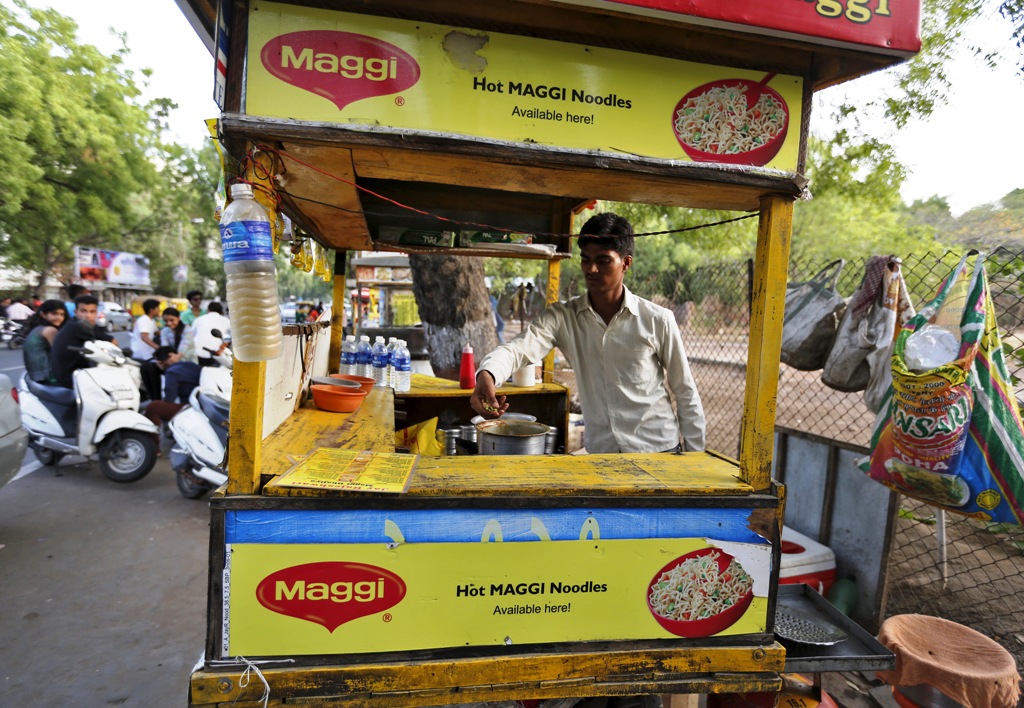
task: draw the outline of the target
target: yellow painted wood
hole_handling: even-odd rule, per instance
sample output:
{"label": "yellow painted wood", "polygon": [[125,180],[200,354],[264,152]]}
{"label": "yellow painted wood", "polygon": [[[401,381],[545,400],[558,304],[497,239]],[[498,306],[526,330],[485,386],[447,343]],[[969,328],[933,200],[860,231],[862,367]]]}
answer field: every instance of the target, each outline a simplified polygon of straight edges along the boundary
{"label": "yellow painted wood", "polygon": [[[472,389],[464,389],[459,386],[459,382],[417,373],[413,373],[410,382],[410,391],[398,395],[412,397],[433,397],[437,398],[464,397],[468,398],[472,392]],[[497,388],[497,395],[512,396],[522,394],[553,393],[565,396],[566,388],[556,383],[545,383],[526,388],[508,385]]]}
{"label": "yellow painted wood", "polygon": [[299,459],[322,447],[394,452],[393,405],[392,393],[389,389],[374,388],[354,413],[338,413],[318,410],[310,401],[303,405],[263,441],[263,464],[261,470],[263,474],[281,475]]}
{"label": "yellow painted wood", "polygon": [[[333,274],[332,289],[332,301],[330,327],[331,327],[328,361],[328,373],[340,373],[340,360],[343,337],[343,329],[345,324],[344,307],[346,296],[345,278],[344,267],[341,272]],[[338,252],[335,257],[340,261],[344,262],[344,252]]]}
{"label": "yellow painted wood", "polygon": [[[405,497],[456,497],[479,498],[516,496],[561,497],[584,496],[743,496],[753,493],[752,487],[740,479],[738,465],[724,458],[708,452],[678,454],[642,454],[572,455],[420,457]],[[338,492],[326,490],[289,490],[265,487],[264,494],[268,496],[307,496],[320,497],[345,496]],[[269,446],[264,471],[280,474],[290,467],[290,463],[273,460]],[[307,434],[294,431],[286,449],[307,448],[312,442]],[[300,434],[302,442],[295,440]]]}
{"label": "yellow painted wood", "polygon": [[740,451],[740,468],[742,477],[757,491],[767,490],[770,484],[782,330],[792,228],[793,201],[787,196],[768,195],[762,199],[755,259],[750,331]]}
{"label": "yellow painted wood", "polygon": [[229,417],[228,462],[228,478],[226,492],[230,495],[254,494],[259,489],[264,405],[264,397],[266,362],[242,362],[235,360],[232,372],[232,404]]}
{"label": "yellow painted wood", "polygon": [[[558,301],[560,290],[560,269],[561,263],[558,261],[549,261],[548,266],[548,274],[545,300],[548,305]],[[553,380],[554,364],[554,350],[551,350],[544,358],[542,362],[542,381],[550,384]]]}
{"label": "yellow painted wood", "polygon": [[[783,671],[785,652],[781,645],[771,642],[730,647],[678,647],[654,649],[626,649],[602,651],[557,651],[488,658],[416,660],[323,666],[262,667],[262,672],[270,687],[270,701],[316,699],[318,705],[332,705],[328,696],[347,706],[386,708],[402,706],[424,706],[466,702],[648,693],[684,693],[778,691],[782,684],[776,672]],[[258,698],[264,688],[260,680],[243,687],[241,668],[233,671],[195,671],[190,680],[192,705],[211,705]]]}

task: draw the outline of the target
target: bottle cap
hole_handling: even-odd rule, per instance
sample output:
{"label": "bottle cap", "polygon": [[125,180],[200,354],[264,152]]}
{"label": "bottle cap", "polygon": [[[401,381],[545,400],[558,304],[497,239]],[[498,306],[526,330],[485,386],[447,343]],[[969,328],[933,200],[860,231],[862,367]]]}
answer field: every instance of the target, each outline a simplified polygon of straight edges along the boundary
{"label": "bottle cap", "polygon": [[360,341],[364,341],[369,342],[369,336],[367,335],[361,335],[360,337]]}
{"label": "bottle cap", "polygon": [[241,183],[231,184],[231,195],[232,199],[244,198],[253,196],[253,192],[252,187],[248,184]]}
{"label": "bottle cap", "polygon": [[470,344],[467,343],[463,348],[463,353],[473,353],[473,350]]}

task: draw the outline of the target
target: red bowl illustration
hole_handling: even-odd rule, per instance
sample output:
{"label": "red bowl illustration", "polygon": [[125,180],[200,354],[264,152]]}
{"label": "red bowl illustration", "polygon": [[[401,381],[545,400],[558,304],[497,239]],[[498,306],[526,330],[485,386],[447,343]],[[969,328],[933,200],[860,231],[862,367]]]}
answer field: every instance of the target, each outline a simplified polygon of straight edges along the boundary
{"label": "red bowl illustration", "polygon": [[[731,555],[717,548],[704,548],[688,553],[673,560],[656,573],[647,588],[647,605],[654,618],[664,629],[678,636],[692,638],[709,636],[723,631],[740,619],[751,603],[753,598],[752,585],[730,606],[717,613],[705,618],[688,620],[670,618],[658,612],[664,608],[656,608],[653,603],[652,592],[664,574],[669,573],[688,561],[717,553],[716,561],[720,573],[724,574],[734,559]],[[693,588],[693,592],[712,591],[716,588],[711,583],[698,583]]]}
{"label": "red bowl illustration", "polygon": [[[752,80],[735,78],[714,81],[699,86],[682,97],[673,109],[671,117],[673,133],[684,151],[693,160],[699,162],[711,162],[757,166],[765,165],[777,155],[785,140],[789,122],[789,112],[787,103],[777,91]],[[712,90],[729,87],[753,90],[757,87],[762,90],[762,98],[768,96],[780,105],[784,114],[781,128],[776,134],[766,134],[764,144],[745,151],[732,153],[720,153],[712,151],[706,151],[692,144],[692,140],[681,135],[675,126],[678,114],[691,99],[697,99]],[[746,109],[745,93],[741,93],[739,102],[741,113],[723,119],[735,122],[737,118],[744,123],[746,118],[753,117],[752,112],[760,110],[756,104],[753,109]]]}

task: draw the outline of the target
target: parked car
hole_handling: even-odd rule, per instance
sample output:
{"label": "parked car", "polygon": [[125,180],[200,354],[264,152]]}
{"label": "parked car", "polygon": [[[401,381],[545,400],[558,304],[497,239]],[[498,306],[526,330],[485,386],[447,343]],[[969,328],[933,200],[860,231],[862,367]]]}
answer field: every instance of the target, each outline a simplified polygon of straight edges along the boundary
{"label": "parked car", "polygon": [[133,318],[131,314],[116,302],[108,301],[101,301],[98,308],[97,325],[107,327],[108,331],[127,330],[131,330],[133,323]]}
{"label": "parked car", "polygon": [[20,469],[27,449],[28,435],[27,431],[22,427],[20,407],[16,397],[16,392],[9,377],[4,374],[0,374],[0,486],[4,485],[14,477]]}

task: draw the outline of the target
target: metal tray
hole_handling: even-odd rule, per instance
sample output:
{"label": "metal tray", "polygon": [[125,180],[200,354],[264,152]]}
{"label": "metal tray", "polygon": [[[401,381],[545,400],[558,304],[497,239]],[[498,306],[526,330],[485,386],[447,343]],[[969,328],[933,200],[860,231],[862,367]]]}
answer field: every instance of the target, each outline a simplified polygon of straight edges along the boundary
{"label": "metal tray", "polygon": [[778,586],[777,608],[791,609],[803,617],[811,618],[823,628],[832,627],[836,636],[844,632],[846,638],[831,644],[812,644],[799,642],[776,635],[786,649],[785,672],[807,672],[891,670],[895,668],[895,655],[874,637],[842,613],[817,592],[805,584],[787,584]]}

